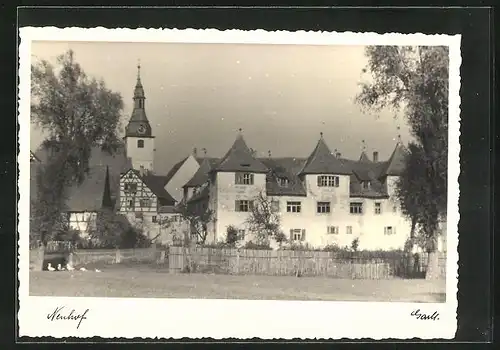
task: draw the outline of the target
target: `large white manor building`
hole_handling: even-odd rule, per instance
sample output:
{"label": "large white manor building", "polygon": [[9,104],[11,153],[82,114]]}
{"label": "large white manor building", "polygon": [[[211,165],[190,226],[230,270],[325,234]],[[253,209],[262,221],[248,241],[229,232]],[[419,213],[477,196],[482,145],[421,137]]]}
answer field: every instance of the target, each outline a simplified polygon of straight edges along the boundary
{"label": "large white manor building", "polygon": [[[268,198],[274,210],[279,213],[282,230],[291,241],[297,241],[318,247],[334,244],[349,247],[354,239],[359,239],[359,249],[395,249],[403,247],[410,233],[410,222],[403,216],[395,194],[395,184],[404,166],[405,149],[399,139],[389,160],[378,160],[378,153],[374,151],[371,159],[364,150],[357,160],[343,159],[339,153],[331,151],[321,135],[314,145],[312,140],[310,156],[306,158],[277,158],[273,157],[257,158],[247,145],[240,129],[232,146],[222,158],[200,157],[194,152],[180,161],[165,175],[156,174],[154,165],[155,137],[147,116],[144,90],[138,73],[134,94],[134,108],[126,129],[123,148],[116,154],[110,155],[95,149],[91,158],[89,175],[83,184],[72,189],[68,203],[71,225],[85,234],[103,203],[112,202],[116,211],[126,216],[133,225],[140,226],[149,237],[166,244],[172,241],[174,236],[190,228],[181,219],[176,209],[179,204],[184,203],[210,209],[214,212],[214,222],[208,225],[207,243],[225,240],[228,226],[235,226],[247,242],[253,237],[246,224],[253,201],[261,194]],[[48,156],[40,151],[32,155],[32,186],[37,165]],[[161,225],[167,219],[171,225]],[[108,193],[111,198],[103,198]],[[440,247],[445,248],[441,240]]]}

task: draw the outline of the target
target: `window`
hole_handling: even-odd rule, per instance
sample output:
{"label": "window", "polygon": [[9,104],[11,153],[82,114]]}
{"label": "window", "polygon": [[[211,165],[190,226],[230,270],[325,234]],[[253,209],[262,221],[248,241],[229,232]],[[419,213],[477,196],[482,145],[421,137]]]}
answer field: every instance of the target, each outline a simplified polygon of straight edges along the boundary
{"label": "window", "polygon": [[253,185],[254,183],[254,174],[250,173],[235,173],[235,184],[242,185]]}
{"label": "window", "polygon": [[317,205],[317,213],[330,213],[330,202],[318,202]]}
{"label": "window", "polygon": [[327,233],[330,234],[339,234],[339,227],[337,226],[327,226]]}
{"label": "window", "polygon": [[140,202],[140,206],[143,207],[150,207],[151,205],[151,200],[149,199],[141,199]]}
{"label": "window", "polygon": [[279,178],[278,181],[279,186],[282,187],[288,187],[289,185],[289,180],[286,178]]}
{"label": "window", "polygon": [[138,219],[142,220],[143,218],[143,213],[139,212],[137,213],[135,213],[135,218]]}
{"label": "window", "polygon": [[131,171],[128,175],[128,178],[133,178],[133,174]]}
{"label": "window", "polygon": [[129,200],[128,201],[128,207],[130,208],[134,208],[134,201],[135,200],[131,199]]}
{"label": "window", "polygon": [[239,229],[237,232],[237,236],[238,240],[244,240],[245,236],[245,230],[243,229]]}
{"label": "window", "polygon": [[376,202],[375,205],[375,214],[381,214],[381,204],[380,202]]}
{"label": "window", "polygon": [[138,103],[139,101],[139,108],[143,108],[144,106],[144,101],[141,99],[139,99]]}
{"label": "window", "polygon": [[137,147],[140,148],[144,148],[144,140],[138,140],[137,143]]}
{"label": "window", "polygon": [[280,205],[279,201],[275,200],[274,200],[272,201],[271,202],[271,211],[274,212],[279,212],[280,210]]}
{"label": "window", "polygon": [[152,216],[152,221],[153,223],[157,223],[157,216],[155,215]]}
{"label": "window", "polygon": [[321,187],[339,187],[339,176],[318,176],[318,186]]}
{"label": "window", "polygon": [[287,212],[292,213],[300,213],[301,211],[301,202],[297,202],[293,201],[295,202],[287,202]]}
{"label": "window", "polygon": [[346,234],[350,235],[351,233],[352,235],[352,226],[347,226],[346,229]]}
{"label": "window", "polygon": [[305,229],[290,229],[290,240],[293,241],[304,241],[305,239]]}
{"label": "window", "polygon": [[395,234],[395,228],[396,227],[388,226],[384,228],[384,234],[387,235],[391,235]]}
{"label": "window", "polygon": [[352,202],[354,203],[350,203],[350,213],[353,214],[362,214],[363,212],[363,203],[359,202]]}
{"label": "window", "polygon": [[236,200],[235,203],[235,211],[240,212],[249,212],[251,208],[252,204],[252,202],[248,200]]}

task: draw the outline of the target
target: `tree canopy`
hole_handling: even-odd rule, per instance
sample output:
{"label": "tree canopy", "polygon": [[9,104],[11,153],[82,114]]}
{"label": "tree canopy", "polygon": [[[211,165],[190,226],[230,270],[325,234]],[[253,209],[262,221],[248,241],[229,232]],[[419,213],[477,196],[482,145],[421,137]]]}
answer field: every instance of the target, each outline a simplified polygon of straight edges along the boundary
{"label": "tree canopy", "polygon": [[57,57],[57,64],[53,65],[44,59],[36,62],[31,65],[31,122],[40,128],[48,135],[41,145],[49,152],[49,157],[37,173],[38,197],[33,209],[38,223],[40,240],[46,241],[51,234],[63,211],[68,187],[83,182],[88,171],[88,166],[92,148],[99,147],[111,153],[115,151],[119,144],[118,134],[123,103],[120,94],[109,90],[103,81],[99,81],[86,75],[82,68],[75,60],[73,50]]}
{"label": "tree canopy", "polygon": [[371,46],[366,48],[366,55],[368,59],[368,65],[363,71],[371,75],[371,81],[361,84],[361,91],[356,97],[356,101],[366,111],[379,111],[383,109],[391,109],[402,113],[415,140],[409,144],[405,170],[398,182],[396,191],[404,213],[414,221],[427,241],[434,241],[440,217],[446,215],[447,191],[448,116],[448,100],[449,66],[448,47],[440,46],[417,47],[403,46]]}

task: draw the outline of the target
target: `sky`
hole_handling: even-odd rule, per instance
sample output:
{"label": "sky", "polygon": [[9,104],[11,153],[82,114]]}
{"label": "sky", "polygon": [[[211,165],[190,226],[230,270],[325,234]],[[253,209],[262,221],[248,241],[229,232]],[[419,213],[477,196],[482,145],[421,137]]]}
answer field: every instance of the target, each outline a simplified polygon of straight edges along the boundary
{"label": "sky", "polygon": [[[333,46],[226,44],[73,42],[43,42],[32,42],[32,61],[42,59],[55,63],[56,57],[69,49],[74,51],[76,59],[88,75],[105,81],[108,88],[121,94],[125,105],[122,118],[124,127],[131,114],[133,103],[132,97],[137,75],[138,59],[141,66],[141,79],[146,95],[146,112],[156,138],[155,173],[166,174],[173,164],[190,154],[195,147],[199,150],[207,148],[207,156],[222,157],[233,143],[240,128],[249,147],[256,149],[259,156],[266,157],[270,150],[273,157],[307,157],[313,150],[321,134],[332,151],[336,148],[345,158],[358,159],[363,147],[363,139],[368,155],[377,150],[381,160],[387,159],[393,150],[399,133],[406,144],[410,136],[406,123],[389,110],[365,114],[354,102],[355,95],[360,91],[359,83],[370,78],[361,73],[367,62],[363,46]],[[44,136],[36,127],[31,126],[31,149],[36,150]]]}

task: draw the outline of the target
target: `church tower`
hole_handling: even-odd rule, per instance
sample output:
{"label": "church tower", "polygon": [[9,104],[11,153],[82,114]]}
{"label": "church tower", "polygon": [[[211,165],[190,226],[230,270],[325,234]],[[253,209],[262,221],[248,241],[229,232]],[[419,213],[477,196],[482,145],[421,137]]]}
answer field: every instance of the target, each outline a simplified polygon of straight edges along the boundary
{"label": "church tower", "polygon": [[125,139],[127,157],[131,159],[132,167],[137,170],[154,171],[154,155],[155,151],[154,142],[155,137],[152,134],[152,130],[145,111],[145,100],[146,100],[140,76],[140,63],[137,67],[138,71],[136,86],[135,86],[133,99],[134,105],[131,117],[125,130]]}

